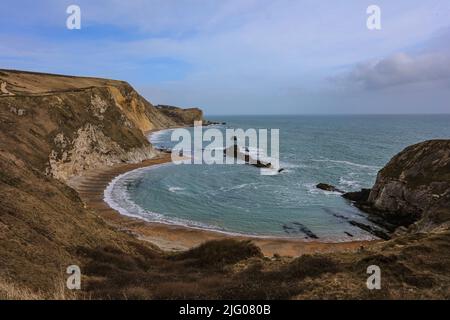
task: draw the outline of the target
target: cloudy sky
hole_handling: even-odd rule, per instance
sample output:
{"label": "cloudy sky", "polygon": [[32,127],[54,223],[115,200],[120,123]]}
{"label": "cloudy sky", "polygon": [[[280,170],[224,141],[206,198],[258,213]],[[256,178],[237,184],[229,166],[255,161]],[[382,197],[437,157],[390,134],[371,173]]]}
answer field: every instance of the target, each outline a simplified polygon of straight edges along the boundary
{"label": "cloudy sky", "polygon": [[[359,113],[450,113],[450,0],[370,0],[327,1],[323,0],[91,0],[42,0],[38,1],[2,0],[0,15],[0,68],[29,70],[46,72],[103,77],[126,80],[153,103],[201,107],[209,114],[302,114]],[[81,30],[66,29],[67,7],[76,3],[81,9]],[[375,4],[381,8],[381,30],[367,30],[367,6]]]}

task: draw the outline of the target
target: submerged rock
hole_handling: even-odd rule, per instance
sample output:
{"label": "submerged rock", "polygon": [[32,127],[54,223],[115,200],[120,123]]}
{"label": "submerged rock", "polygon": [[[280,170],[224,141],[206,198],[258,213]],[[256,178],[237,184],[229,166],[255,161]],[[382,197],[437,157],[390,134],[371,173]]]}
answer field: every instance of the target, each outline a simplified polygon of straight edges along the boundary
{"label": "submerged rock", "polygon": [[350,224],[368,232],[373,235],[384,240],[388,240],[391,238],[389,234],[379,228],[375,227],[352,220],[349,221]]}
{"label": "submerged rock", "polygon": [[350,233],[345,231],[344,233],[348,236],[351,237],[353,237],[353,234]]}
{"label": "submerged rock", "polygon": [[226,122],[213,121],[209,120],[204,120],[204,121],[203,125],[206,126],[222,125],[226,125]]}
{"label": "submerged rock", "polygon": [[320,183],[316,185],[316,188],[326,191],[333,192],[337,192],[342,193],[344,192],[334,186],[329,184],[324,183]]}
{"label": "submerged rock", "polygon": [[288,224],[284,224],[282,227],[284,231],[288,234],[301,234],[301,233],[305,234],[307,240],[309,238],[314,239],[318,239],[320,238],[307,227],[301,223],[299,222],[292,222]]}

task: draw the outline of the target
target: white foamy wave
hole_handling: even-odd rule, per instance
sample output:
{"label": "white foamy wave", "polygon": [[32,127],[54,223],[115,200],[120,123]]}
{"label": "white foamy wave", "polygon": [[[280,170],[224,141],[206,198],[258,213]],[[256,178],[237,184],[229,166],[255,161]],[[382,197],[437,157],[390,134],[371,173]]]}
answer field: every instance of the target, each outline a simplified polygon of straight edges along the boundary
{"label": "white foamy wave", "polygon": [[128,184],[132,181],[136,180],[144,171],[167,165],[168,164],[163,164],[150,167],[136,169],[132,171],[119,175],[112,180],[104,191],[104,200],[109,206],[123,215],[142,219],[146,216],[151,217],[151,219],[157,220],[161,218],[161,214],[146,211],[132,201],[129,196],[127,189]]}
{"label": "white foamy wave", "polygon": [[166,164],[156,165],[149,167],[141,168],[119,175],[110,182],[104,192],[104,201],[113,209],[126,216],[141,219],[145,221],[172,225],[176,225],[193,228],[210,230],[227,234],[235,235],[239,235],[238,233],[234,233],[223,230],[218,227],[198,222],[180,218],[168,217],[162,214],[150,211],[143,208],[131,200],[127,188],[130,182],[136,181],[144,172],[173,164],[167,163]]}
{"label": "white foamy wave", "polygon": [[[165,130],[161,130],[150,133],[147,137],[148,140],[153,144],[157,144],[163,142],[167,142],[166,135],[174,130],[175,129],[163,129]],[[170,141],[170,137],[168,140]]]}
{"label": "white foamy wave", "polygon": [[349,187],[354,188],[360,188],[361,186],[359,182],[355,180],[349,180],[343,177],[340,177],[339,182],[340,185]]}
{"label": "white foamy wave", "polygon": [[312,159],[312,161],[317,162],[328,162],[332,163],[341,164],[349,166],[357,167],[362,168],[374,170],[378,170],[382,168],[381,167],[370,165],[361,164],[343,160],[339,160],[323,159]]}
{"label": "white foamy wave", "polygon": [[[216,226],[185,219],[173,217],[168,217],[162,214],[143,209],[142,207],[132,201],[128,190],[130,185],[134,182],[142,178],[143,173],[163,166],[167,166],[172,164],[163,164],[150,167],[137,169],[127,173],[120,175],[112,180],[104,192],[104,200],[108,203],[110,207],[118,211],[120,214],[144,220],[144,221],[172,225],[178,225],[195,229],[208,230],[230,235],[241,236],[249,236],[257,238],[272,238],[288,239],[292,238],[287,236],[261,235],[259,234],[232,232]],[[315,183],[304,184],[310,189],[312,193],[320,193],[328,195],[336,194],[331,192],[323,192],[315,188]],[[348,241],[349,237],[329,237],[321,237],[320,241]],[[367,238],[367,240],[374,239],[367,235],[354,234],[353,240],[361,240]],[[234,186],[233,188],[239,189],[247,187],[251,185],[257,185],[257,183],[248,183]],[[172,190],[178,190],[184,188],[171,186]],[[310,239],[305,241],[315,241]]]}
{"label": "white foamy wave", "polygon": [[275,176],[281,174],[283,174],[284,170],[280,172],[280,168],[260,168],[261,175],[270,176]]}
{"label": "white foamy wave", "polygon": [[289,162],[281,161],[280,162],[280,167],[286,169],[304,168],[308,168],[309,166],[305,164],[299,163],[301,164],[294,164]]}
{"label": "white foamy wave", "polygon": [[221,187],[220,190],[223,191],[227,192],[228,191],[237,190],[241,189],[254,185],[258,184],[256,183],[245,183],[230,187]]}
{"label": "white foamy wave", "polygon": [[168,190],[173,193],[176,193],[180,191],[184,191],[185,189],[186,188],[176,187],[169,187]]}

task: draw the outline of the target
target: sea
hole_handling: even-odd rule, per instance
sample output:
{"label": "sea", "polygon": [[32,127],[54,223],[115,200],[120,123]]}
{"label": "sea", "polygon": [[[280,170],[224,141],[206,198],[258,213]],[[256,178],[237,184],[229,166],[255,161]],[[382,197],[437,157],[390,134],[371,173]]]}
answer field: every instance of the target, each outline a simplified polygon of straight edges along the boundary
{"label": "sea", "polygon": [[[227,124],[213,126],[223,132],[227,129],[279,129],[279,149],[280,167],[284,169],[280,174],[262,175],[259,168],[243,164],[228,165],[224,164],[177,164],[169,163],[130,171],[115,178],[105,191],[105,201],[120,213],[149,221],[209,230],[229,234],[302,239],[308,241],[340,242],[375,239],[373,235],[348,222],[355,221],[375,227],[366,215],[340,196],[338,192],[323,191],[316,188],[317,183],[328,183],[344,191],[354,191],[370,187],[374,184],[378,171],[396,154],[408,146],[429,139],[450,139],[450,115],[296,115],[250,116],[217,116],[208,118]],[[172,130],[162,130],[148,136],[153,145],[160,148],[172,148],[177,142],[171,141]],[[259,150],[269,155],[270,150]]]}

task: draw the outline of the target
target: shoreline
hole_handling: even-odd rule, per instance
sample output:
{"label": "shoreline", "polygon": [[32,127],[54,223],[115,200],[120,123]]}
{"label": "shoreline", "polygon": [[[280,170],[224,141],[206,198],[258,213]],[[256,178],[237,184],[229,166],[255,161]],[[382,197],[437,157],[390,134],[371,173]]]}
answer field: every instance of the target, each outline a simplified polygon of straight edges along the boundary
{"label": "shoreline", "polygon": [[[156,222],[150,222],[142,219],[124,215],[109,206],[104,200],[104,191],[112,180],[120,175],[136,169],[167,163],[171,161],[171,155],[162,153],[156,157],[137,164],[121,164],[87,171],[81,176],[71,178],[68,184],[76,190],[87,207],[96,211],[107,223],[120,230],[134,235],[139,239],[150,242],[165,251],[181,251],[190,249],[207,241],[225,239],[250,240],[261,249],[264,255],[269,257],[275,255],[296,257],[305,254],[350,251],[355,251],[367,245],[375,243],[380,240],[365,240],[346,242],[332,242],[308,241],[298,239],[236,235],[210,230]],[[147,136],[152,132],[145,132]]]}

